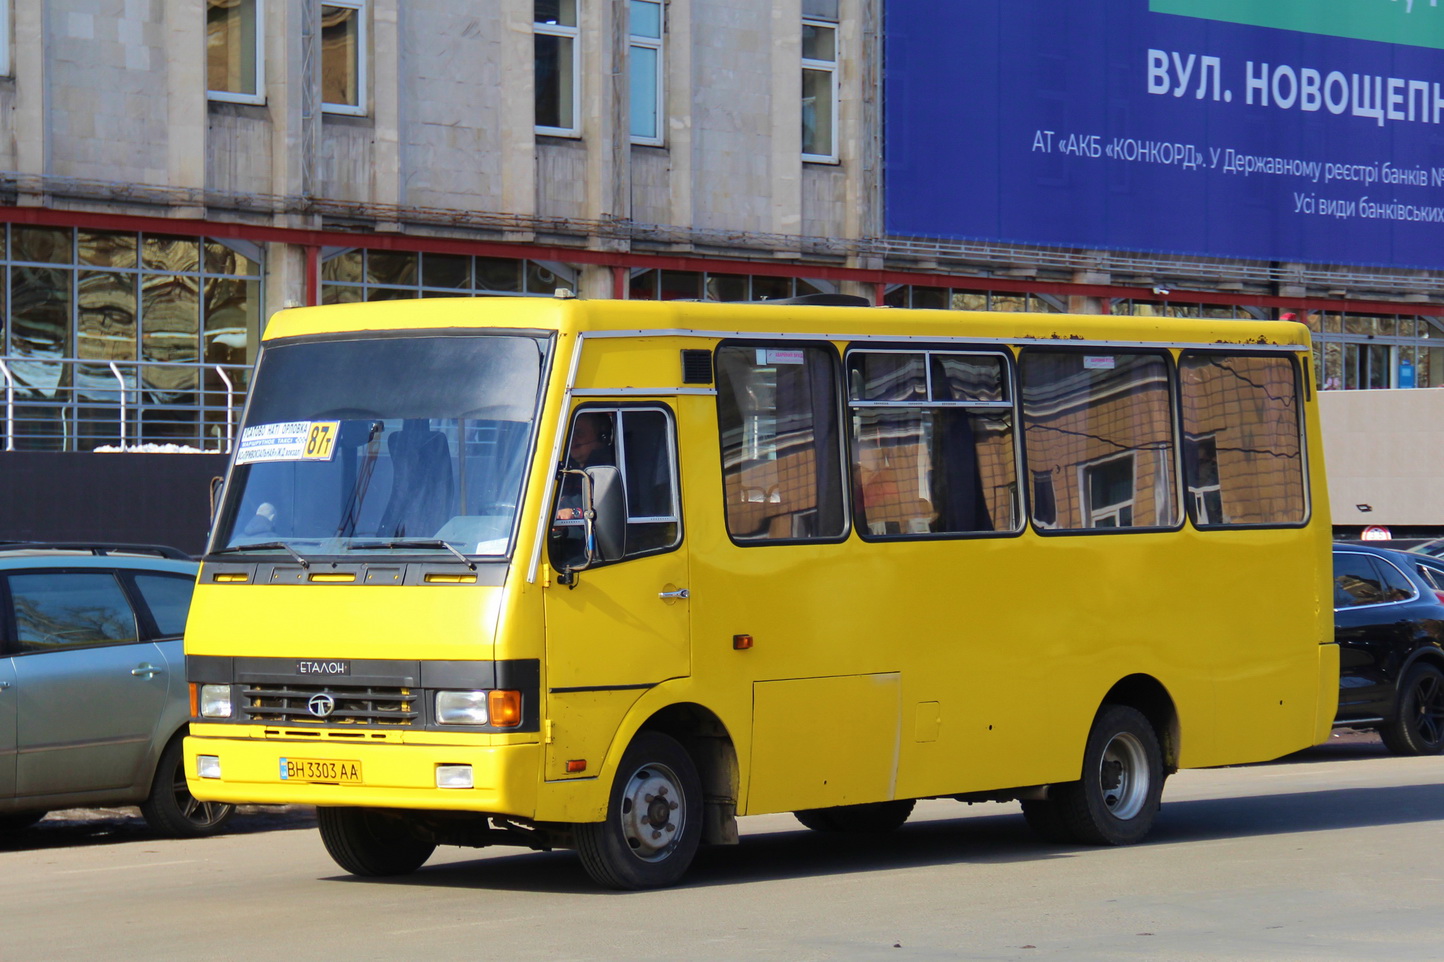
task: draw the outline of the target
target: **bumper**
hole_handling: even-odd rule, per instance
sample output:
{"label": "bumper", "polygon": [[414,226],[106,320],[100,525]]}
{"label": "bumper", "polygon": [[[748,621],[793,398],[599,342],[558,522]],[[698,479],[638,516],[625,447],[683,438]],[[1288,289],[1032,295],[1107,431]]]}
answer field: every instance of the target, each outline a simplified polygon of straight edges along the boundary
{"label": "bumper", "polygon": [[[276,739],[220,738],[191,735],[184,740],[185,764],[189,789],[198,800],[258,804],[299,804],[481,812],[531,818],[535,814],[542,747],[538,744],[467,746],[309,742]],[[281,777],[287,758],[353,763],[360,775],[359,784],[313,782]],[[468,789],[443,789],[436,787],[436,768],[442,765],[471,765],[475,787]],[[197,755],[207,755],[219,758],[220,778],[200,778],[197,773]]]}

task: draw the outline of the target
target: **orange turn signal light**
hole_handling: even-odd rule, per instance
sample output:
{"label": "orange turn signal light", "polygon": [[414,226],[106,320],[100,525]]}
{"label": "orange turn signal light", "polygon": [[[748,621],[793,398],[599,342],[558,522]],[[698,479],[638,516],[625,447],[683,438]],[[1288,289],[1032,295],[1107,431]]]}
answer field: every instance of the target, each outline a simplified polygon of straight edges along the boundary
{"label": "orange turn signal light", "polygon": [[520,726],[521,720],[521,692],[514,690],[494,690],[488,693],[488,715],[491,726],[507,728]]}
{"label": "orange turn signal light", "polygon": [[587,767],[587,763],[585,759],[576,759],[566,761],[564,770],[568,773],[580,773],[585,771]]}
{"label": "orange turn signal light", "polygon": [[189,684],[189,700],[190,718],[199,718],[199,685],[193,682]]}
{"label": "orange turn signal light", "polygon": [[733,647],[737,650],[744,650],[753,648],[753,637],[749,634],[738,634],[733,636]]}

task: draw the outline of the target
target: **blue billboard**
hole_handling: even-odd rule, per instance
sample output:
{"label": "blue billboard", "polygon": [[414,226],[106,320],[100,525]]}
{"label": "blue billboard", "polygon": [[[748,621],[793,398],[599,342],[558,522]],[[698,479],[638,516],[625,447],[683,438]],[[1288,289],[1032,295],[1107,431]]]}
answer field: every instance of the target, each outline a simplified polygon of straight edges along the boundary
{"label": "blue billboard", "polygon": [[1444,267],[1444,8],[1435,0],[964,0],[885,0],[885,148],[886,231],[891,235],[1283,261],[1422,268]]}

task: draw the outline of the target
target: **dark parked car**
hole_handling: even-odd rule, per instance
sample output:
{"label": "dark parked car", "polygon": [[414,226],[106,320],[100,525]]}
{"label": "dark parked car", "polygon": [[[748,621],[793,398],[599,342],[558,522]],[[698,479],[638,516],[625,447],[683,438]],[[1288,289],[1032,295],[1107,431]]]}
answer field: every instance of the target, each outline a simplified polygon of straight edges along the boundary
{"label": "dark parked car", "polygon": [[233,814],[234,806],[196,801],[187,790],[180,744],[191,716],[181,641],[198,565],[173,549],[138,546],[44,545],[0,542],[0,830],[23,828],[56,808],[138,804],[151,828],[170,836],[201,836],[219,831]]}
{"label": "dark parked car", "polygon": [[1340,648],[1340,699],[1335,725],[1378,730],[1386,747],[1395,754],[1422,755],[1444,752],[1444,598],[1422,569],[1422,555],[1363,544],[1336,543],[1333,550],[1336,639]]}
{"label": "dark parked car", "polygon": [[1418,554],[1412,550],[1404,553],[1417,572],[1444,598],[1444,558],[1423,554]]}

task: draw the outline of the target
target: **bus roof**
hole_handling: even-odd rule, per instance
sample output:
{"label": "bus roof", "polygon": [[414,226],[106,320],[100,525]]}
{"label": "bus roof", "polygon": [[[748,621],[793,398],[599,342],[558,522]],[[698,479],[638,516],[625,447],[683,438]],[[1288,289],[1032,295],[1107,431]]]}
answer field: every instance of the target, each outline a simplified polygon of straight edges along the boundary
{"label": "bus roof", "polygon": [[1307,347],[1309,328],[1299,322],[1106,315],[1048,314],[808,305],[791,303],[670,301],[520,297],[412,299],[289,309],[272,317],[263,339],[360,332],[497,328],[575,333],[633,332],[655,335],[739,336],[802,335],[823,339],[878,338],[971,339],[1014,342],[1130,342]]}

